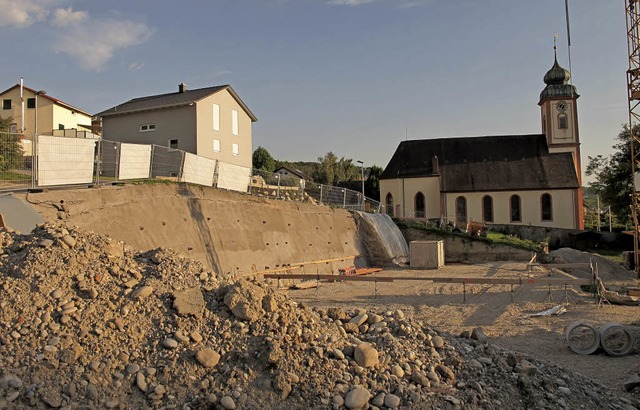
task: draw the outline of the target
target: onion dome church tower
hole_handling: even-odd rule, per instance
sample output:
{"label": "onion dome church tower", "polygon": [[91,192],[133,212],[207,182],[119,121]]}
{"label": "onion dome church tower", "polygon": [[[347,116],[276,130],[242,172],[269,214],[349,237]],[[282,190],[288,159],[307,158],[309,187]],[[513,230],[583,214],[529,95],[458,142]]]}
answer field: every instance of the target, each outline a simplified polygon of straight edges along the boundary
{"label": "onion dome church tower", "polygon": [[542,131],[546,136],[549,152],[568,152],[572,153],[580,187],[582,174],[581,169],[580,146],[578,127],[577,104],[578,94],[575,87],[569,83],[571,76],[569,72],[558,64],[555,43],[554,45],[554,63],[552,67],[544,76],[544,82],[546,86],[540,95],[540,99],[538,104],[541,108]]}

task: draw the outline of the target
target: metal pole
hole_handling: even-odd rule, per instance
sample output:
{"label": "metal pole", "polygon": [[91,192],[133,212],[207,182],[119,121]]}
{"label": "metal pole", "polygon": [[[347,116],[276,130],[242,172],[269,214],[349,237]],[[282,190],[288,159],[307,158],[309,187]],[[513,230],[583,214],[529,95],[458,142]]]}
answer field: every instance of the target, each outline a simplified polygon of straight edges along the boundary
{"label": "metal pole", "polygon": [[346,190],[344,189],[342,189],[343,195],[343,208],[346,208]]}
{"label": "metal pole", "polygon": [[320,184],[320,203],[324,202],[322,200],[323,190],[323,186],[324,185]]}
{"label": "metal pole", "polygon": [[597,231],[601,231],[601,223],[600,219],[601,215],[600,210],[600,199],[598,194],[597,196],[597,216],[598,214],[596,229]]}
{"label": "metal pole", "polygon": [[280,175],[276,175],[277,183],[277,197],[279,200],[280,196]]}
{"label": "metal pole", "polygon": [[609,205],[608,209],[609,215],[609,232],[612,232],[612,221],[611,208]]}

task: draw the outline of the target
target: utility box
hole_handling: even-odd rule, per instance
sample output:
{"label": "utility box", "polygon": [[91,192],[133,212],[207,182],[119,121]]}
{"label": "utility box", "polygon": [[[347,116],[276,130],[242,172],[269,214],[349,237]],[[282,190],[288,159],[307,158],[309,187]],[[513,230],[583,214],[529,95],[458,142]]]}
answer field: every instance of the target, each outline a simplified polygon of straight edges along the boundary
{"label": "utility box", "polygon": [[444,241],[412,241],[410,244],[410,267],[413,268],[437,269],[444,266],[445,259],[444,252]]}

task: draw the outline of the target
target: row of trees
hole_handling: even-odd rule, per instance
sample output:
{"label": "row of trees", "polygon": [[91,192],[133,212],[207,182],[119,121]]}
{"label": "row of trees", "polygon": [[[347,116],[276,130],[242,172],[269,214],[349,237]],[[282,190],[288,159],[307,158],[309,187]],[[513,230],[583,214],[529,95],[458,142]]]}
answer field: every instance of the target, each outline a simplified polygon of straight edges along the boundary
{"label": "row of trees", "polygon": [[[334,152],[329,152],[322,157],[318,158],[317,162],[295,162],[281,161],[274,159],[265,147],[258,147],[253,154],[253,167],[266,172],[272,172],[282,166],[298,170],[304,175],[306,179],[319,184],[345,186],[359,191],[362,178],[362,170],[359,164],[354,164],[352,159],[343,157],[339,158]],[[379,199],[379,178],[383,170],[380,166],[374,166],[364,168],[365,184],[365,195],[370,198]],[[358,181],[358,185],[353,183]]]}

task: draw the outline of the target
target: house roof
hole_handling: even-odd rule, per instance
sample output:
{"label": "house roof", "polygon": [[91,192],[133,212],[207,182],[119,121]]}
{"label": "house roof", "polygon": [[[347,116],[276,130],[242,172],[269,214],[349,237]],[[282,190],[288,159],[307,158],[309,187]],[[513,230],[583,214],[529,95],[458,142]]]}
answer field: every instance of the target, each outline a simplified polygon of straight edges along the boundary
{"label": "house roof", "polygon": [[164,94],[135,98],[96,114],[97,116],[104,117],[116,115],[129,114],[144,111],[183,106],[197,102],[201,99],[226,89],[251,118],[252,122],[256,122],[257,118],[229,85],[217,86]]}
{"label": "house roof", "polygon": [[304,175],[302,172],[302,171],[284,166],[281,166],[274,170],[274,173],[276,173],[281,170],[285,170],[301,179],[304,179]]}
{"label": "house roof", "polygon": [[[53,102],[70,110],[78,112],[87,116],[91,117],[93,116],[89,113],[63,101],[53,97],[47,94],[39,95],[39,98],[44,98]],[[0,95],[4,94],[16,88],[20,88],[20,84],[16,84],[2,92]],[[35,94],[37,91],[29,87],[23,86],[23,89]]]}
{"label": "house roof", "polygon": [[488,191],[534,189],[578,188],[579,186],[571,153],[549,153],[544,135],[540,134],[524,135],[490,136],[402,141],[379,179],[388,179],[433,176],[440,175],[442,192]]}

